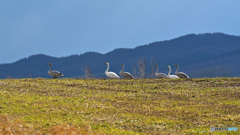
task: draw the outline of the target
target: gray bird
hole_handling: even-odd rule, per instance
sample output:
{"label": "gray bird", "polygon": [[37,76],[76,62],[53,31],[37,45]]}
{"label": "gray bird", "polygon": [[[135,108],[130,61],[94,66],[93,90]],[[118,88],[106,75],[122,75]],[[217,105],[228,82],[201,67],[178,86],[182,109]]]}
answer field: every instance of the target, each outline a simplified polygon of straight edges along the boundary
{"label": "gray bird", "polygon": [[123,72],[124,68],[124,65],[123,64],[119,65],[122,66],[122,69],[119,74],[124,78],[127,79],[133,79],[134,77],[128,72]]}
{"label": "gray bird", "polygon": [[168,76],[166,74],[162,73],[158,73],[158,67],[156,64],[155,66],[157,69],[156,73],[155,74],[156,77],[160,79],[164,78],[168,78]]}
{"label": "gray bird", "polygon": [[50,63],[47,64],[51,66],[51,67],[49,71],[48,72],[49,75],[53,77],[53,79],[56,78],[64,76],[63,75],[63,74],[57,71],[51,71],[52,69],[52,64]]}
{"label": "gray bird", "polygon": [[190,77],[186,74],[182,72],[178,72],[179,68],[178,64],[173,65],[176,66],[177,66],[177,71],[176,69],[175,75],[176,75],[180,78],[188,78]]}

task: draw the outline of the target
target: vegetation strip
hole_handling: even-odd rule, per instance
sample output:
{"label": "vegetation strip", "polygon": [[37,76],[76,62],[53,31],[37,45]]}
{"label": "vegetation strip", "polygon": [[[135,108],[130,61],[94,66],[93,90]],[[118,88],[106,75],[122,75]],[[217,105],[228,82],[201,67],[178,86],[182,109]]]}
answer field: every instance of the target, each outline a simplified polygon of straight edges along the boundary
{"label": "vegetation strip", "polygon": [[[70,127],[81,127],[81,125],[89,125],[95,134],[155,134],[159,133],[164,134],[203,134],[210,133],[219,134],[220,131],[211,132],[209,127],[237,127],[240,123],[240,78],[218,78],[186,79],[173,80],[165,79],[134,79],[130,80],[118,79],[51,79],[36,78],[38,79],[8,79],[0,80],[0,114],[7,114],[13,121],[18,120],[34,128],[30,130],[41,131],[46,128],[45,133],[54,127],[58,126],[64,129],[61,125],[67,125]],[[231,131],[231,134],[236,134],[240,131]]]}

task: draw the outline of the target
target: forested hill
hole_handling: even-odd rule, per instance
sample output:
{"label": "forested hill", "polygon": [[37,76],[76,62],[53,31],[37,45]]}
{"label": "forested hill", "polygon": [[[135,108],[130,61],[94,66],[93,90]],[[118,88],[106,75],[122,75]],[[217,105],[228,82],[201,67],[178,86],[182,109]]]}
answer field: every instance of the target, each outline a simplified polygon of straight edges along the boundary
{"label": "forested hill", "polygon": [[121,69],[120,63],[125,65],[125,70],[138,77],[138,73],[134,74],[133,69],[135,68],[137,72],[138,64],[138,60],[145,60],[147,68],[146,71],[148,78],[151,71],[151,60],[158,64],[160,72],[168,73],[168,64],[172,67],[172,74],[174,74],[176,67],[172,66],[177,62],[180,67],[180,71],[186,73],[191,77],[235,77],[240,76],[240,36],[234,36],[221,33],[209,33],[205,34],[191,34],[165,41],[154,42],[149,44],[136,47],[132,49],[116,49],[105,54],[102,54],[94,52],[89,52],[79,55],[74,55],[58,58],[40,54],[30,56],[19,60],[13,63],[0,65],[0,78],[5,78],[10,77],[14,78],[37,77],[44,77],[42,78],[50,77],[47,73],[50,67],[47,63],[51,62],[53,65],[53,70],[57,70],[63,73],[65,77],[84,77],[84,74],[81,69],[87,65],[89,66],[94,78],[106,77],[104,73],[107,67],[104,62],[110,62],[110,70],[118,73]]}

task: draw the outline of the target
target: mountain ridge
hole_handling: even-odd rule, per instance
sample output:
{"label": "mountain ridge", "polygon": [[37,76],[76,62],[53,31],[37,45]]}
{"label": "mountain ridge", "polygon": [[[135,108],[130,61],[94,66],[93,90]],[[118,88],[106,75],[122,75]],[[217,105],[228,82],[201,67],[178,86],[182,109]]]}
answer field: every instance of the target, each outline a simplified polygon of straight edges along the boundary
{"label": "mountain ridge", "polygon": [[[78,55],[77,54],[64,57],[55,57],[43,54],[38,54],[23,58],[15,62],[6,64],[0,64],[0,78],[6,78],[10,76],[14,78],[35,77],[51,78],[47,73],[49,69],[47,63],[51,62],[53,64],[53,68],[63,73],[65,77],[83,77],[84,73],[80,70],[88,64],[91,69],[94,77],[98,78],[101,77],[106,77],[104,73],[106,67],[105,62],[110,62],[110,70],[118,73],[121,69],[120,64],[125,64],[125,71],[132,73],[133,67],[137,68],[138,59],[143,59],[147,61],[147,71],[149,75],[151,70],[150,61],[154,58],[155,63],[159,64],[159,70],[164,73],[168,73],[167,65],[173,66],[173,64],[178,63],[180,67],[180,71],[187,73],[191,77],[218,77],[225,76],[229,77],[240,76],[240,72],[235,68],[240,66],[240,64],[233,60],[240,58],[240,36],[229,35],[222,33],[206,33],[204,34],[188,34],[173,39],[153,42],[145,45],[141,45],[134,48],[117,48],[104,54],[96,52],[88,52]],[[201,76],[201,72],[213,70],[216,69],[216,73],[211,72]],[[174,72],[175,68],[176,67],[172,67]]]}

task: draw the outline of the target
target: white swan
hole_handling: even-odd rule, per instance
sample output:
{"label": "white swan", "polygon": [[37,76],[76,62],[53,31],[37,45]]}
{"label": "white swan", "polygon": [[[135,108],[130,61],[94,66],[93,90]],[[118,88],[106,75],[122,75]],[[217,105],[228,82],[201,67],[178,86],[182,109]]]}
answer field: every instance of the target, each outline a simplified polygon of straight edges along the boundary
{"label": "white swan", "polygon": [[178,64],[173,65],[176,66],[177,66],[177,71],[176,69],[175,75],[176,75],[180,78],[188,78],[190,77],[186,74],[182,72],[178,72],[179,68]]}
{"label": "white swan", "polygon": [[124,68],[124,65],[123,64],[119,65],[122,66],[122,69],[119,74],[124,78],[129,79],[133,79],[134,77],[128,72],[123,72]]}
{"label": "white swan", "polygon": [[176,75],[170,75],[171,71],[171,67],[170,66],[166,66],[169,68],[168,78],[173,79],[178,79],[180,78]]}
{"label": "white swan", "polygon": [[50,63],[47,64],[51,66],[51,67],[49,71],[48,70],[48,74],[54,78],[62,77],[63,75],[63,74],[57,71],[51,71],[52,69],[52,64]]}
{"label": "white swan", "polygon": [[116,73],[112,72],[108,72],[109,68],[109,63],[108,62],[104,63],[108,65],[106,72],[105,70],[105,72],[106,76],[111,79],[115,79],[120,78]]}
{"label": "white swan", "polygon": [[156,77],[160,79],[164,78],[168,78],[168,76],[166,74],[162,73],[158,73],[158,67],[156,64],[155,66],[157,69],[156,73],[155,74]]}

